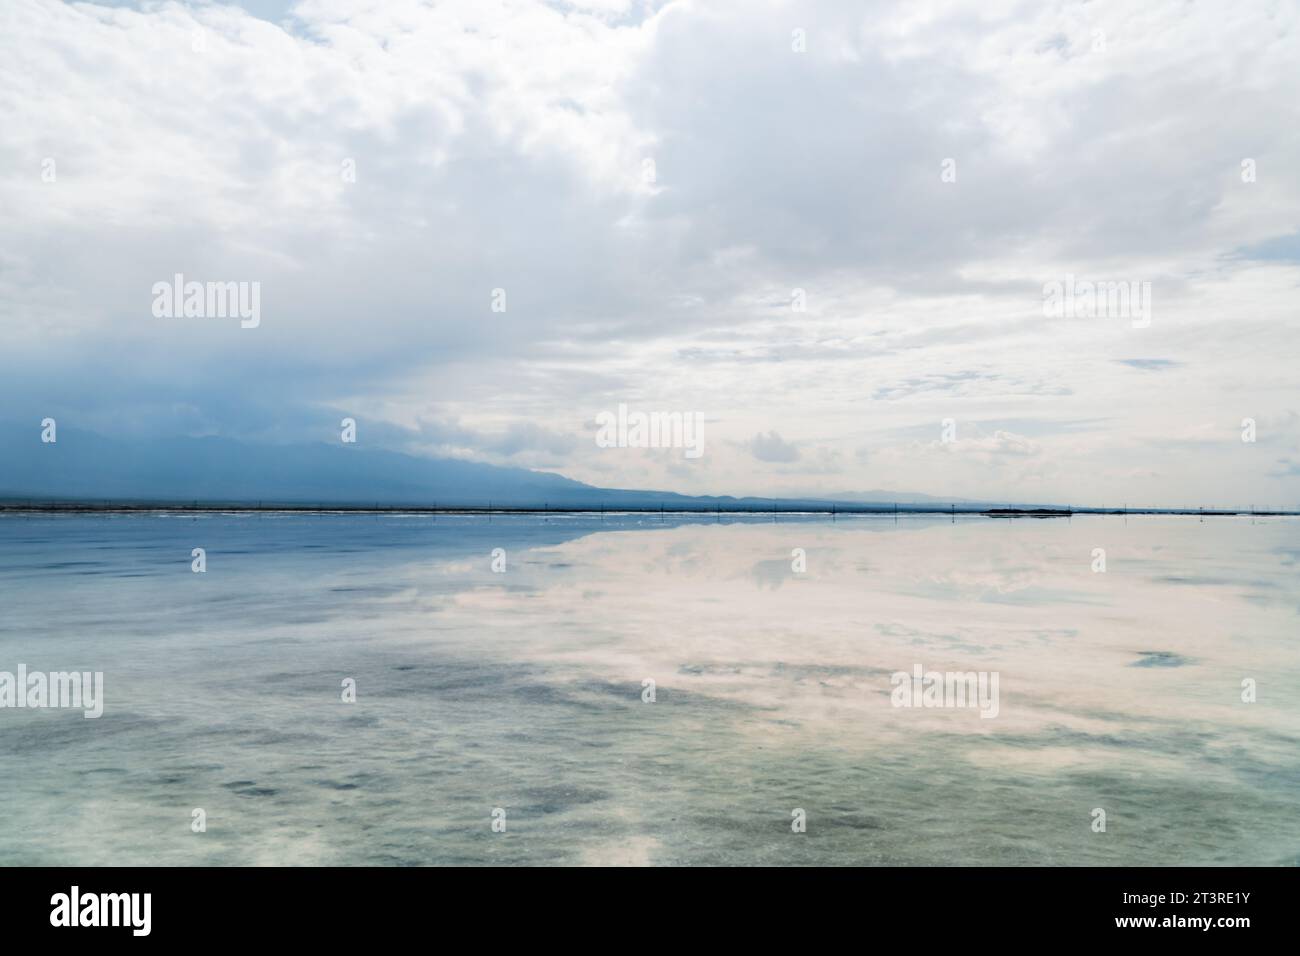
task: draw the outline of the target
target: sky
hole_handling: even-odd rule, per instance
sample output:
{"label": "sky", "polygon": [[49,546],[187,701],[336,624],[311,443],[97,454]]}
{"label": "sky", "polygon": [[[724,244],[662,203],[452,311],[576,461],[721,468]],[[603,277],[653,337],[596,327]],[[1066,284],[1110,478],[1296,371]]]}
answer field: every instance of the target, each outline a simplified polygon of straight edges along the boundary
{"label": "sky", "polygon": [[[815,495],[883,489],[976,499],[1106,505],[1300,507],[1300,309],[1300,15],[1294,2],[1067,2],[527,2],[73,3],[9,0],[0,5],[0,418],[39,429],[41,419],[114,437],[222,436],[260,442],[340,441],[340,420],[354,418],[359,444],[552,471],[596,485],[698,494]],[[703,449],[601,447],[596,421],[619,407],[699,416]],[[184,281],[257,283],[260,305],[255,328],[236,317],[157,315],[157,284]],[[1120,282],[1133,296],[1116,309],[1077,297],[1053,314],[1050,290]]]}

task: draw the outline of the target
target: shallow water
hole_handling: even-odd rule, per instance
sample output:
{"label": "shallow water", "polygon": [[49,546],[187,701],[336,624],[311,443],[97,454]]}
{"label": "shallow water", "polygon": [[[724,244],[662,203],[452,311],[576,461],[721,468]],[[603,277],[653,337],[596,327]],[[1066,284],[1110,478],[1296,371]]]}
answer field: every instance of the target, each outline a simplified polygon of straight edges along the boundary
{"label": "shallow water", "polygon": [[[0,709],[0,864],[1295,864],[1300,861],[1299,522],[1287,518],[1081,517],[1065,520],[887,517],[692,520],[639,516],[470,517],[306,515],[0,517],[0,671],[103,671],[106,709],[98,720],[72,710]],[[895,708],[890,674],[923,670],[997,673],[998,716],[984,719],[976,708]],[[207,572],[190,572],[193,547],[207,549]],[[357,702],[341,701],[343,679],[356,680]],[[206,811],[207,832],[191,832],[193,809]],[[506,572],[492,572],[492,549],[505,549]],[[792,571],[793,548],[805,549],[807,571]],[[1242,680],[1255,680],[1257,701],[1242,702]],[[1093,572],[1094,548],[1106,549],[1106,573]],[[492,832],[493,808],[505,810],[506,832]],[[807,832],[791,832],[794,809],[805,811]],[[1093,832],[1095,808],[1106,810],[1106,832]],[[645,679],[654,680],[655,701],[642,701]]]}

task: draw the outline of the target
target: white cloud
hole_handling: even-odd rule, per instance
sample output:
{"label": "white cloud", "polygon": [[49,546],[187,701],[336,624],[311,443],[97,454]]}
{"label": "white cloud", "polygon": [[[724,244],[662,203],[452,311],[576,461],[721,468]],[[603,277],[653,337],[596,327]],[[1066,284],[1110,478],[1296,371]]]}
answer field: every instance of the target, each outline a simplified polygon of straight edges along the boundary
{"label": "white cloud", "polygon": [[765,434],[760,433],[755,435],[748,444],[748,449],[755,459],[766,462],[792,463],[800,459],[800,453],[798,447],[792,443],[786,441],[773,430]]}

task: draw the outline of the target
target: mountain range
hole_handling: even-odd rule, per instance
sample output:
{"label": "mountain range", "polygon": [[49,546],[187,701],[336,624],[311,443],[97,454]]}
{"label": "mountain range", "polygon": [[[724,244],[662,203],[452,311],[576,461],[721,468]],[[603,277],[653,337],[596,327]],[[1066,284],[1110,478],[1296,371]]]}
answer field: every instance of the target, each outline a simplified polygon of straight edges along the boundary
{"label": "mountain range", "polygon": [[[362,506],[558,508],[768,509],[775,499],[722,496],[690,496],[660,491],[599,488],[555,474],[457,459],[420,457],[389,450],[342,443],[260,444],[222,437],[177,437],[146,440],[110,437],[71,428],[58,428],[57,442],[42,443],[39,428],[0,426],[0,499],[48,501],[267,504]],[[950,500],[916,494],[876,491],[776,500],[780,508],[828,508],[836,504],[873,504],[892,508],[894,503],[945,504]],[[963,499],[950,499],[957,504],[971,504]]]}

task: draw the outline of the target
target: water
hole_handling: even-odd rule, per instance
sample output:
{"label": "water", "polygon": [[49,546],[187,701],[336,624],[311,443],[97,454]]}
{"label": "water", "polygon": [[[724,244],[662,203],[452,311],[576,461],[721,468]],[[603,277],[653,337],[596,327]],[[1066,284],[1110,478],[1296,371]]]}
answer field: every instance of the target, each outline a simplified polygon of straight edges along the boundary
{"label": "water", "polygon": [[[105,715],[92,721],[71,710],[0,709],[0,864],[1295,864],[1300,861],[1300,661],[1297,645],[1299,523],[1287,518],[1076,517],[1072,520],[894,517],[659,520],[659,516],[516,517],[168,515],[0,518],[0,669],[104,671]],[[1000,710],[891,707],[891,673],[923,669],[997,672]],[[207,573],[190,572],[193,547],[207,549]],[[357,703],[341,701],[343,679],[356,680]],[[491,571],[492,549],[505,549],[506,573]],[[807,572],[791,570],[793,548],[806,550]],[[207,832],[191,832],[193,809],[206,811]],[[1093,548],[1105,548],[1107,572],[1093,573]],[[794,809],[805,811],[808,832],[791,832]],[[1241,701],[1245,678],[1256,681],[1257,702]],[[506,832],[492,832],[493,808],[505,810]],[[1093,832],[1094,808],[1106,810],[1106,832]],[[642,701],[644,679],[655,680],[655,702]]]}

